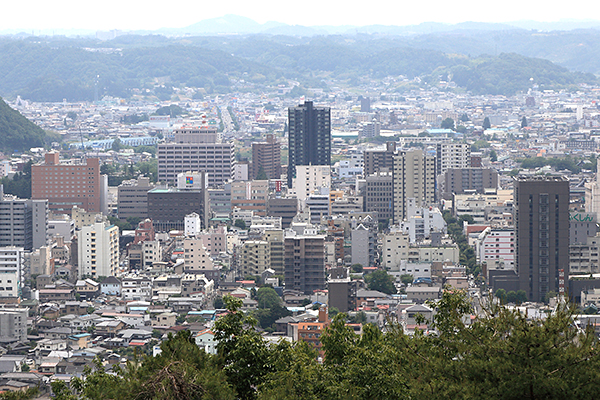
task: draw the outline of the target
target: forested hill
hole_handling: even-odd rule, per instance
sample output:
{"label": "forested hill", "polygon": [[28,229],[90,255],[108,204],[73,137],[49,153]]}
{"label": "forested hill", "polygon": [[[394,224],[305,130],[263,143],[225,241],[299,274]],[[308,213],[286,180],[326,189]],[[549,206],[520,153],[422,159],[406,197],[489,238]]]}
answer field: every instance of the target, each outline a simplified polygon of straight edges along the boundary
{"label": "forested hill", "polygon": [[44,38],[11,39],[0,37],[0,96],[19,96],[33,101],[92,100],[97,89],[99,96],[109,95],[127,98],[142,90],[163,100],[169,100],[176,87],[202,88],[201,93],[223,93],[239,89],[261,91],[264,87],[285,84],[291,79],[297,80],[304,87],[326,87],[325,80],[337,80],[355,86],[369,78],[404,77],[393,90],[400,91],[449,79],[457,85],[457,90],[467,90],[481,94],[511,94],[531,88],[531,81],[546,88],[563,88],[581,83],[597,83],[594,75],[573,72],[548,61],[510,53],[493,56],[471,57],[467,55],[445,53],[439,50],[411,47],[403,38],[384,38],[366,35],[304,38],[260,35],[244,36],[168,38],[163,36],[122,36],[107,42],[90,39]]}
{"label": "forested hill", "polygon": [[11,153],[15,151],[21,151],[28,150],[33,147],[43,147],[46,136],[45,132],[39,127],[6,104],[7,103],[0,97],[0,151]]}

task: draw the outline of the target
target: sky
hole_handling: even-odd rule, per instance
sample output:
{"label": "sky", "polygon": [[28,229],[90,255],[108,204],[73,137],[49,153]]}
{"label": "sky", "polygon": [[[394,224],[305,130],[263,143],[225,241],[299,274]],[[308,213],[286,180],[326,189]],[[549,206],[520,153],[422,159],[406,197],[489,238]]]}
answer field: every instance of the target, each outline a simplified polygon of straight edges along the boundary
{"label": "sky", "polygon": [[0,18],[0,30],[22,30],[26,31],[51,29],[122,30],[152,30],[162,28],[176,28],[188,26],[202,20],[233,14],[248,17],[260,23],[275,21],[293,25],[315,26],[322,25],[351,25],[360,26],[376,24],[389,25],[414,25],[424,22],[458,23],[467,21],[488,22],[506,22],[524,20],[532,20],[542,22],[554,22],[563,19],[600,19],[600,1],[582,0],[571,3],[534,0],[506,0],[498,2],[488,2],[480,0],[431,0],[427,1],[361,0],[350,1],[330,0],[308,0],[292,1],[270,0],[223,0],[219,1],[179,0],[160,1],[152,0],[99,0],[95,1],[77,0],[17,0],[3,3]]}

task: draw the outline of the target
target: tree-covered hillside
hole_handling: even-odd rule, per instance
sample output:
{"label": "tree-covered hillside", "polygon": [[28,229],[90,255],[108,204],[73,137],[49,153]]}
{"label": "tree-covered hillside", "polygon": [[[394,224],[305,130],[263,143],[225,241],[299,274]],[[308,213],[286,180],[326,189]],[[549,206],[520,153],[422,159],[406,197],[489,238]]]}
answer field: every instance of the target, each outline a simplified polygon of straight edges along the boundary
{"label": "tree-covered hillside", "polygon": [[[103,42],[97,40],[57,38],[0,39],[0,96],[21,96],[32,101],[93,100],[96,93],[100,96],[109,95],[127,98],[141,91],[167,101],[174,92],[173,88],[189,87],[200,89],[201,93],[224,93],[232,90],[237,80],[251,85],[244,90],[261,90],[266,85],[284,84],[291,78],[305,87],[325,87],[324,79],[337,79],[352,84],[363,80],[403,76],[409,79],[421,77],[424,84],[437,82],[442,75],[453,78],[459,89],[484,94],[512,94],[530,87],[530,78],[534,78],[533,83],[549,88],[561,88],[580,83],[596,83],[596,78],[590,74],[575,73],[545,60],[530,58],[514,53],[475,57],[451,50],[464,48],[464,38],[442,37],[439,41],[400,37],[379,37],[374,35],[330,36],[307,38],[261,35],[245,36],[168,38],[156,35],[146,36],[129,35]],[[444,51],[432,48],[432,43],[438,43]]]}
{"label": "tree-covered hillside", "polygon": [[32,147],[43,147],[46,136],[44,131],[36,125],[24,117],[17,111],[8,106],[4,100],[0,97],[0,151],[6,152],[10,154],[15,151],[19,151],[28,150]]}

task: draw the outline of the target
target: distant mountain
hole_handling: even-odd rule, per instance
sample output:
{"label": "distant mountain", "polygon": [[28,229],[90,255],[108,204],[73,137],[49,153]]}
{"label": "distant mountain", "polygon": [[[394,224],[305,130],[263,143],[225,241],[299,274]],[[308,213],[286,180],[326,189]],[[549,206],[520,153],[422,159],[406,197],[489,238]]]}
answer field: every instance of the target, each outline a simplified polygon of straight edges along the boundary
{"label": "distant mountain", "polygon": [[23,116],[17,111],[13,109],[0,97],[0,150],[9,154],[15,151],[21,151],[28,150],[33,147],[43,147],[46,135],[43,130]]}
{"label": "distant mountain", "polygon": [[285,84],[291,80],[299,81],[302,87],[326,87],[324,77],[358,84],[366,79],[400,77],[397,90],[401,91],[451,78],[460,88],[482,94],[513,94],[531,87],[530,78],[534,78],[534,83],[549,88],[562,88],[583,83],[597,84],[598,80],[591,74],[574,72],[540,57],[527,57],[538,54],[560,58],[564,62],[587,67],[581,71],[600,71],[600,30],[586,33],[542,34],[519,30],[497,31],[471,31],[468,23],[463,31],[413,36],[376,34],[326,35],[310,37],[259,34],[170,37],[159,35],[124,35],[111,40],[52,38],[0,39],[0,95],[47,102],[93,100],[96,86],[100,97],[107,95],[128,98],[147,87],[146,95],[163,100],[175,99],[177,87],[199,88],[197,95],[232,92],[243,81],[244,90],[262,91],[267,86]]}

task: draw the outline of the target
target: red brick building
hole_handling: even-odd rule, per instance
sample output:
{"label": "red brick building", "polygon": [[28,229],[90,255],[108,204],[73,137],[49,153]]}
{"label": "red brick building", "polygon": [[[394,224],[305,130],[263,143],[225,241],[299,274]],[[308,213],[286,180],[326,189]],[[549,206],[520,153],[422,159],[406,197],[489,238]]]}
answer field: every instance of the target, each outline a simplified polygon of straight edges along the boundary
{"label": "red brick building", "polygon": [[89,212],[107,212],[107,183],[106,176],[100,174],[100,168],[99,159],[95,158],[87,159],[85,164],[79,163],[59,163],[59,152],[46,153],[44,163],[32,166],[32,199],[48,199],[50,211],[57,213],[71,213],[71,209],[75,205]]}

